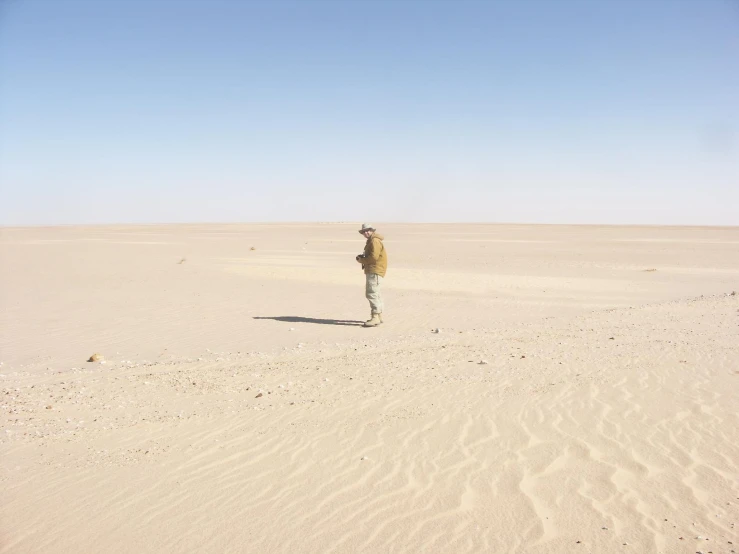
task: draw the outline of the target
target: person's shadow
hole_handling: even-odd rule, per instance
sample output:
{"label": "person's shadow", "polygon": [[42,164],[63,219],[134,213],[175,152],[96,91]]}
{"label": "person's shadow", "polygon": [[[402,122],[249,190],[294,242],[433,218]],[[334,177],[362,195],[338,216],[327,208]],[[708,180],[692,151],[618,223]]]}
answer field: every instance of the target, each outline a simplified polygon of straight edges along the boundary
{"label": "person's shadow", "polygon": [[330,325],[353,326],[361,326],[365,322],[353,320],[320,319],[294,316],[278,316],[276,317],[253,317],[253,319],[260,320],[272,320],[290,323],[308,323]]}

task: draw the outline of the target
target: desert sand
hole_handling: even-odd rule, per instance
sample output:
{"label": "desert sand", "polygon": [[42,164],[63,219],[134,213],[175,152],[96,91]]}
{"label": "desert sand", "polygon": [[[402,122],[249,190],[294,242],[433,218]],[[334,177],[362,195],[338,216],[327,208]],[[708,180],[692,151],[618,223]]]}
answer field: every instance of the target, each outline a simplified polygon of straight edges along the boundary
{"label": "desert sand", "polygon": [[0,484],[0,553],[157,553],[161,552],[308,553],[505,553],[731,553],[739,550],[739,293],[739,228],[492,225],[381,225],[391,263],[384,285],[385,324],[372,330],[359,326],[369,315],[362,274],[354,259],[364,244],[356,223],[2,228],[0,232]]}

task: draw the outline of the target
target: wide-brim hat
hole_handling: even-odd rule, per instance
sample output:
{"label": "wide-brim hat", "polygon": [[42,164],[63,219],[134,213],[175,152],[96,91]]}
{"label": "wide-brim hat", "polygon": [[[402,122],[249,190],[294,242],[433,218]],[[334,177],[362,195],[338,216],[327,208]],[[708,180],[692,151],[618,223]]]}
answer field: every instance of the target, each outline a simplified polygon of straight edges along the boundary
{"label": "wide-brim hat", "polygon": [[366,223],[363,223],[361,228],[358,232],[361,234],[365,232],[366,231],[375,231],[376,229],[372,226]]}

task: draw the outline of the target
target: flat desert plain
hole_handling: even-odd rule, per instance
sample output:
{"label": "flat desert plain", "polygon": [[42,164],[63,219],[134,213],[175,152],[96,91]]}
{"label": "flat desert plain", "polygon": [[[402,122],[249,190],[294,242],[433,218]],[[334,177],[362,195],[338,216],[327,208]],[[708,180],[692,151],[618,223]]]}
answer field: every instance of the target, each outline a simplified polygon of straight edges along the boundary
{"label": "flat desert plain", "polygon": [[495,225],[378,225],[389,253],[383,325],[369,330],[360,326],[369,316],[361,270],[354,259],[365,243],[354,224],[257,224],[6,228],[0,229],[0,484],[0,553],[178,553],[182,552],[287,553],[728,553],[739,552],[739,296],[739,235],[739,228]]}

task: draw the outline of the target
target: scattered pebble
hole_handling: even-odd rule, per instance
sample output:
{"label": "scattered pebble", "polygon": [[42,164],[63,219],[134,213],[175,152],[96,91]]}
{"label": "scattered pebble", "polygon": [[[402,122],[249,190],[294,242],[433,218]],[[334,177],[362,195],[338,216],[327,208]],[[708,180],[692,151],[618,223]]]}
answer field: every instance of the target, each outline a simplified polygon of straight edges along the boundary
{"label": "scattered pebble", "polygon": [[87,361],[90,362],[96,362],[101,361],[104,359],[102,355],[98,353],[94,353]]}
{"label": "scattered pebble", "polygon": [[259,393],[255,396],[255,398],[259,398],[263,396],[263,392],[262,394],[261,392]]}
{"label": "scattered pebble", "polygon": [[434,328],[436,329],[432,329],[432,333],[438,334],[442,331],[438,328]]}
{"label": "scattered pebble", "polygon": [[486,360],[481,360],[477,363],[480,365],[487,365],[489,362]]}

